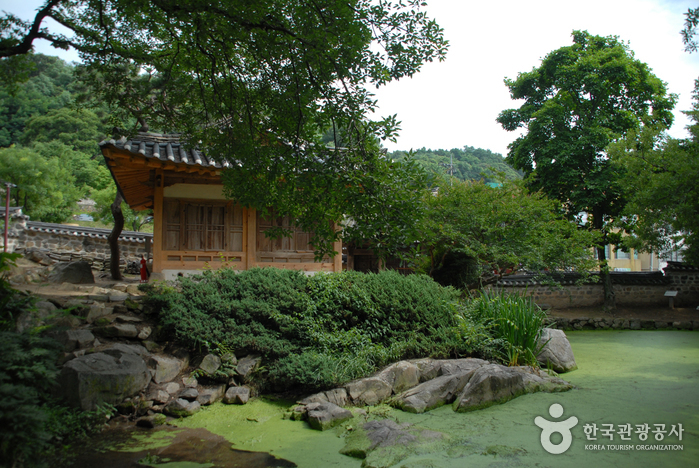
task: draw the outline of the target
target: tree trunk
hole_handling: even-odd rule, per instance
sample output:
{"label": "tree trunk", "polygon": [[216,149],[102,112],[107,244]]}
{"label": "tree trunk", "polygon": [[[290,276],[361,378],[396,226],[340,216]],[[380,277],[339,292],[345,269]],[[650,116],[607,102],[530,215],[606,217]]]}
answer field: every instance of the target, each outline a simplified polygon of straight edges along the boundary
{"label": "tree trunk", "polygon": [[600,277],[603,286],[604,302],[604,310],[608,313],[616,309],[615,295],[611,279],[610,273],[605,251],[605,246],[608,245],[608,239],[607,232],[604,221],[604,215],[601,208],[597,207],[593,209],[593,225],[595,229],[602,233],[602,245],[597,247],[598,258],[600,265]]}
{"label": "tree trunk", "polygon": [[117,190],[115,200],[111,206],[111,211],[114,218],[114,226],[112,231],[108,237],[108,241],[111,255],[110,266],[110,272],[113,280],[122,280],[123,278],[120,269],[120,255],[118,239],[124,227],[124,217],[121,208],[121,204],[123,200],[121,193]]}
{"label": "tree trunk", "polygon": [[605,312],[610,312],[616,309],[615,294],[614,292],[608,263],[606,258],[604,245],[597,248],[598,256],[600,263],[600,277],[603,286],[604,302],[604,308]]}

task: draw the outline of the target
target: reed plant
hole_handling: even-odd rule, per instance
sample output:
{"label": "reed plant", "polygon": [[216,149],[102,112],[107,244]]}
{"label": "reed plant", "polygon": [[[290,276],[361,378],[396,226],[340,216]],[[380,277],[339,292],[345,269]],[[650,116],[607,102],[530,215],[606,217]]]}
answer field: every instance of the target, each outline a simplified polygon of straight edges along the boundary
{"label": "reed plant", "polygon": [[501,351],[501,357],[509,366],[524,365],[538,366],[536,358],[546,343],[539,343],[541,331],[547,324],[547,316],[539,306],[535,304],[531,298],[521,295],[504,293],[500,291],[493,291],[483,290],[471,302],[467,309],[472,321],[482,323],[490,326],[495,338],[500,340],[503,345]]}

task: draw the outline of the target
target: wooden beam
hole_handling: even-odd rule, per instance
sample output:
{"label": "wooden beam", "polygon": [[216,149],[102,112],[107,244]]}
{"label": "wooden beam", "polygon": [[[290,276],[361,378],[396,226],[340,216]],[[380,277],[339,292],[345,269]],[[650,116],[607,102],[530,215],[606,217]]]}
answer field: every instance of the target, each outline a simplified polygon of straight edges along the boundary
{"label": "wooden beam", "polygon": [[257,241],[256,236],[257,232],[256,213],[256,209],[252,208],[247,208],[247,235],[245,241],[245,250],[247,251],[246,262],[246,269],[250,269],[256,266],[256,247]]}
{"label": "wooden beam", "polygon": [[154,214],[153,248],[153,272],[162,272],[162,268],[163,254],[162,250],[163,244],[162,234],[164,221],[163,216],[163,175],[162,170],[157,170],[155,176],[155,188],[153,208]]}

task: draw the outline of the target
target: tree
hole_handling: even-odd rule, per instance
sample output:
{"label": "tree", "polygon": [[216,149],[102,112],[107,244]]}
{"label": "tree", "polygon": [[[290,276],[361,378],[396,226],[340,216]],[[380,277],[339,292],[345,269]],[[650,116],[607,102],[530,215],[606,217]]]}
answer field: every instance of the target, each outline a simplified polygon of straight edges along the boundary
{"label": "tree", "polygon": [[699,187],[696,182],[696,177],[699,172],[699,80],[695,80],[694,109],[685,113],[695,122],[689,128],[691,136],[687,139],[673,139],[650,127],[639,134],[632,133],[609,149],[614,162],[624,169],[625,177],[622,182],[629,198],[624,217],[620,221],[620,227],[633,235],[624,238],[625,244],[636,249],[660,252],[681,251],[684,261],[699,267]]}
{"label": "tree", "polygon": [[[393,115],[374,122],[368,119],[377,106],[366,85],[380,85],[418,72],[423,62],[443,59],[448,48],[440,27],[421,10],[426,4],[421,0],[330,0],[319,3],[312,0],[267,0],[219,2],[186,0],[178,2],[155,0],[48,0],[32,22],[24,22],[7,13],[0,22],[3,29],[0,57],[13,58],[30,51],[33,40],[46,39],[57,47],[75,47],[82,55],[85,80],[94,94],[116,110],[132,105],[140,126],[180,131],[190,146],[203,146],[208,154],[231,163],[230,171],[242,174],[231,179],[246,181],[245,185],[228,185],[228,194],[245,205],[263,210],[273,205],[281,212],[293,214],[298,227],[317,232],[314,246],[319,254],[329,253],[340,232],[318,228],[341,220],[339,206],[332,206],[320,196],[327,188],[305,181],[311,169],[329,173],[353,173],[355,179],[382,164],[375,138],[394,138],[399,123]],[[321,140],[326,128],[344,129],[348,152],[327,152]],[[76,33],[71,38],[59,36],[39,25],[48,16]],[[353,185],[357,197],[371,180]],[[260,199],[249,197],[249,192],[270,194]],[[360,213],[343,213],[353,217]]]}
{"label": "tree", "polygon": [[550,53],[544,58],[540,67],[519,75],[515,80],[505,79],[512,98],[525,100],[521,108],[502,111],[497,120],[509,132],[525,126],[527,132],[510,144],[507,160],[512,166],[525,172],[528,186],[560,201],[570,218],[578,218],[581,222],[603,234],[602,242],[597,248],[605,291],[605,307],[614,308],[614,297],[603,246],[609,242],[609,222],[620,215],[625,204],[625,195],[619,182],[621,174],[617,166],[612,165],[606,151],[609,144],[622,138],[629,132],[649,126],[669,127],[673,118],[671,111],[675,102],[675,96],[667,94],[665,84],[653,74],[647,65],[635,59],[630,48],[616,37],[593,36],[585,31],[573,31],[573,46],[563,47]]}
{"label": "tree", "polygon": [[421,243],[426,255],[422,269],[440,283],[460,287],[478,287],[519,270],[525,270],[543,274],[571,270],[586,271],[594,264],[589,248],[595,241],[595,236],[588,231],[580,229],[560,213],[556,203],[540,193],[528,193],[520,181],[506,181],[499,187],[492,187],[482,182],[462,182],[455,180],[452,184],[442,183],[437,193],[426,196],[427,214]]}
{"label": "tree", "polygon": [[686,18],[685,23],[685,28],[680,31],[685,48],[688,53],[697,52],[699,45],[694,38],[697,34],[697,29],[699,26],[699,8],[691,9],[693,8],[688,8],[688,12],[684,14]]}
{"label": "tree", "polygon": [[0,179],[17,185],[11,191],[11,198],[16,206],[23,206],[25,213],[35,220],[50,222],[61,222],[68,218],[72,212],[72,207],[82,194],[75,186],[75,179],[67,169],[61,165],[61,161],[57,158],[47,159],[31,148],[13,146],[9,148],[0,149]]}

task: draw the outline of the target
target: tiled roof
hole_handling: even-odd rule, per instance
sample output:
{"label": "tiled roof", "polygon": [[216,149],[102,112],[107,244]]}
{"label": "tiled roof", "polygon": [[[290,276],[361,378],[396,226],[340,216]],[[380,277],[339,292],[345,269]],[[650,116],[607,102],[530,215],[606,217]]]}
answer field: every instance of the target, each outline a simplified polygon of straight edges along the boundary
{"label": "tiled roof", "polygon": [[[672,281],[663,275],[659,270],[654,272],[610,272],[611,280],[614,285],[659,285],[668,284]],[[536,274],[520,274],[518,275],[505,276],[496,283],[497,286],[505,286],[516,287],[533,286],[541,284]],[[573,285],[580,279],[580,275],[575,273],[553,274],[552,279],[562,285]],[[590,278],[593,279],[587,283],[594,283],[598,273],[593,273]]]}
{"label": "tiled roof", "polygon": [[[28,221],[26,230],[33,231],[65,235],[81,237],[97,238],[106,240],[112,230],[110,229],[74,226],[59,224]],[[153,234],[149,233],[129,231],[122,231],[119,240],[127,242],[145,243],[147,239],[152,239]]]}
{"label": "tiled roof", "polygon": [[134,153],[139,153],[148,158],[156,158],[163,162],[171,162],[177,164],[181,164],[196,165],[204,167],[221,168],[226,168],[231,165],[227,162],[221,164],[209,158],[201,151],[197,149],[192,149],[186,150],[181,143],[179,134],[139,133],[136,137],[129,139],[123,137],[117,140],[111,139],[100,142],[100,147],[111,145],[119,149],[125,150]]}
{"label": "tiled roof", "polygon": [[695,271],[699,271],[699,268],[690,265],[686,263],[673,261],[668,261],[665,270],[674,271],[688,271],[686,272]]}

